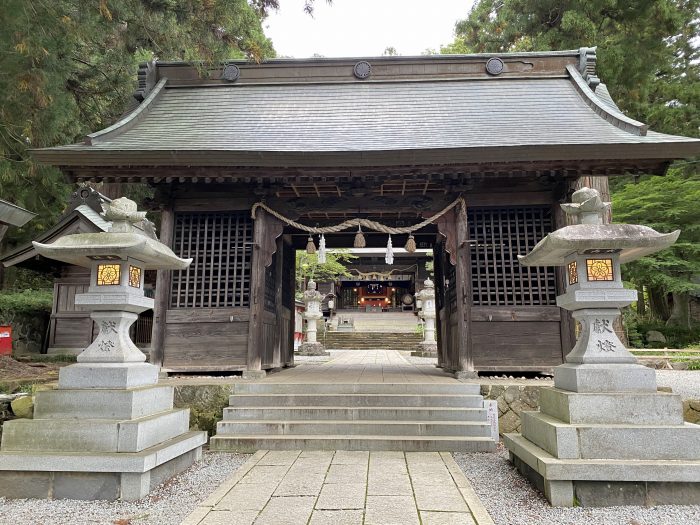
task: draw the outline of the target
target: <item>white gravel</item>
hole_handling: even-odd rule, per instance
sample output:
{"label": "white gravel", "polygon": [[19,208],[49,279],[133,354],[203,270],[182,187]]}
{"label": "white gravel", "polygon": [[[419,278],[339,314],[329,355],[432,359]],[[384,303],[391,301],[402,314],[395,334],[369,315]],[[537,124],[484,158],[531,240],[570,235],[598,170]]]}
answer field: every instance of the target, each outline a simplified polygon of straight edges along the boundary
{"label": "white gravel", "polygon": [[700,505],[643,507],[634,506],[622,507],[584,508],[559,508],[551,507],[545,498],[522,477],[507,459],[507,452],[500,444],[498,453],[492,454],[485,453],[465,454],[455,453],[454,458],[466,476],[497,525],[697,525],[700,521]]}
{"label": "white gravel", "polygon": [[201,461],[159,487],[145,498],[135,502],[121,502],[62,500],[6,500],[0,497],[0,525],[56,525],[77,524],[132,525],[178,525],[202,501],[241,466],[250,456],[246,454],[238,454],[206,452]]}
{"label": "white gravel", "polygon": [[700,399],[700,371],[676,370],[656,370],[657,382],[657,386],[662,386],[671,387],[674,393],[679,394],[684,399]]}

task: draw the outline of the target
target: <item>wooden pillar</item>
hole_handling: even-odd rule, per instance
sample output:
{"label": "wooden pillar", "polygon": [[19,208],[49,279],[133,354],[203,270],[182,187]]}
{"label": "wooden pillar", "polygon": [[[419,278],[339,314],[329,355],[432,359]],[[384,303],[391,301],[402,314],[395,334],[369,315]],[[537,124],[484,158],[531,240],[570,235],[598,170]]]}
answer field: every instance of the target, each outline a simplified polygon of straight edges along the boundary
{"label": "wooden pillar", "polygon": [[[157,270],[154,304],[154,313],[150,357],[151,363],[159,366],[163,366],[165,355],[164,342],[165,340],[166,316],[169,305],[172,272],[169,270]],[[171,204],[162,208],[161,209],[160,241],[167,246],[172,248],[173,243],[174,225],[174,211]]]}
{"label": "wooden pillar", "polygon": [[266,257],[264,252],[265,240],[267,233],[266,211],[258,210],[253,227],[253,250],[251,259],[250,310],[247,351],[247,372],[254,374],[262,370],[263,336],[264,292],[265,284],[265,265]]}
{"label": "wooden pillar", "polygon": [[456,270],[455,274],[457,301],[456,305],[458,338],[457,352],[457,366],[456,377],[461,378],[476,377],[473,358],[471,330],[471,298],[472,294],[471,279],[471,266],[469,244],[468,245],[469,235],[466,210],[465,206],[459,205],[455,210],[454,216],[456,223]]}

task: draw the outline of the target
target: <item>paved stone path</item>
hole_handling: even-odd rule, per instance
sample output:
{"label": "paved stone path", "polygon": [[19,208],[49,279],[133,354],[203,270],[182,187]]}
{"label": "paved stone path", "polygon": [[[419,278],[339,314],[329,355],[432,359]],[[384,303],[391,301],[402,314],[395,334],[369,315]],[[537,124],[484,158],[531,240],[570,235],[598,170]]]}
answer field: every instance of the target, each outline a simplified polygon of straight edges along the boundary
{"label": "paved stone path", "polygon": [[417,365],[411,363],[396,350],[352,350],[340,352],[330,360],[322,363],[303,363],[296,367],[271,374],[258,382],[265,383],[383,383],[458,383],[456,379],[442,370],[437,368],[433,364]]}
{"label": "paved stone path", "polygon": [[192,513],[181,525],[420,525],[493,525],[491,519],[467,480],[449,453],[424,452],[308,451],[261,451],[257,453]]}

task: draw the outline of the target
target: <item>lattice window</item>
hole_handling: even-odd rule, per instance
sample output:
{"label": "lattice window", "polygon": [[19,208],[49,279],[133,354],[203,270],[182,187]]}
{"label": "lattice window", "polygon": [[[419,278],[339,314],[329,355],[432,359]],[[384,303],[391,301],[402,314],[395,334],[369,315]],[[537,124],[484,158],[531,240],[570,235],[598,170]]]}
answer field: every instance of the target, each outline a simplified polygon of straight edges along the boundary
{"label": "lattice window", "polygon": [[556,283],[554,267],[525,267],[519,264],[516,256],[526,254],[548,233],[552,231],[552,219],[550,207],[530,207],[494,208],[473,208],[468,210],[468,219],[470,240],[472,283],[472,304],[486,306],[512,305],[517,306],[556,305]]}
{"label": "lattice window", "polygon": [[276,298],[277,280],[276,276],[277,274],[276,270],[278,253],[273,254],[271,265],[265,268],[264,305],[264,309],[269,312],[276,313]]}
{"label": "lattice window", "polygon": [[194,259],[188,270],[173,271],[171,291],[171,308],[199,308],[244,307],[250,305],[250,280],[253,227],[249,212],[229,212],[225,213],[184,213],[176,215],[174,234],[173,251],[181,257]]}

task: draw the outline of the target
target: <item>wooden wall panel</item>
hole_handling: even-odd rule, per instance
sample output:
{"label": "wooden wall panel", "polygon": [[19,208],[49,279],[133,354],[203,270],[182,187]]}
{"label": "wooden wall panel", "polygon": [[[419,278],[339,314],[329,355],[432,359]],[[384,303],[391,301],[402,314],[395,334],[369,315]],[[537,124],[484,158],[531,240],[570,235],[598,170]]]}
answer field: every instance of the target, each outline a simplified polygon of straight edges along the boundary
{"label": "wooden wall panel", "polygon": [[561,364],[561,346],[560,325],[558,321],[537,322],[527,321],[518,322],[498,321],[473,321],[471,330],[473,343],[475,367],[479,370],[499,369],[504,370],[522,370],[526,369],[539,370],[553,367]]}
{"label": "wooden wall panel", "polygon": [[56,317],[52,318],[52,337],[49,349],[69,348],[74,349],[82,349],[86,347],[92,342],[93,330],[93,323],[89,316],[80,316],[76,317]]}
{"label": "wooden wall panel", "polygon": [[165,345],[166,349],[164,367],[185,370],[239,370],[245,368],[247,354],[248,322],[205,322],[187,323],[167,322],[165,328]]}

